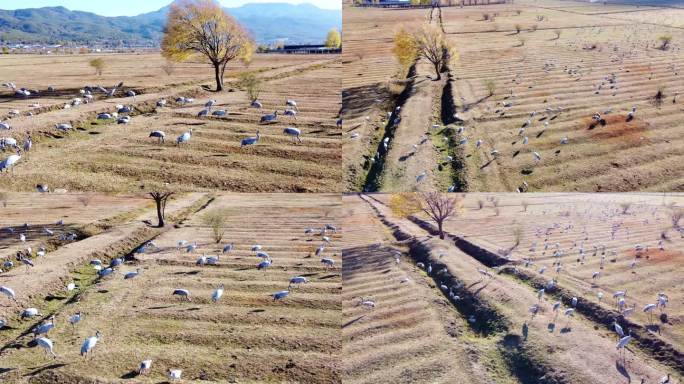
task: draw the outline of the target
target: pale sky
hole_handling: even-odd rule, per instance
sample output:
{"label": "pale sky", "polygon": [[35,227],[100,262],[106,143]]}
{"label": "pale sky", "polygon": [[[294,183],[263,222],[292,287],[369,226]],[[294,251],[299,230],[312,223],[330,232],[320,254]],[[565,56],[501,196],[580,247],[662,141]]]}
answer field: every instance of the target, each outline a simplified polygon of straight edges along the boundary
{"label": "pale sky", "polygon": [[[171,3],[173,0],[0,0],[0,9],[7,9],[11,10],[15,9],[34,8],[53,6],[63,6],[71,10],[77,10],[90,12],[105,16],[134,16],[143,13],[155,11]],[[228,7],[235,7],[250,3],[270,3],[282,2],[294,4],[309,3],[325,9],[341,9],[341,0],[218,0],[222,5]]]}

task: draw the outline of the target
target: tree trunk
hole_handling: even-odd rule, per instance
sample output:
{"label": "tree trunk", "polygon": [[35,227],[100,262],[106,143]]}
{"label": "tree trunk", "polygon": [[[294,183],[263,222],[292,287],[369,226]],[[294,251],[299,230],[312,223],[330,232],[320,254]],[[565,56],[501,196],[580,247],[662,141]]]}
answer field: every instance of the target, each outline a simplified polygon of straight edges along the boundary
{"label": "tree trunk", "polygon": [[157,209],[158,221],[158,227],[164,227],[165,223],[164,222],[164,210],[162,206],[162,200],[160,199],[155,199]]}
{"label": "tree trunk", "polygon": [[443,230],[443,223],[442,221],[438,221],[438,226],[439,236],[442,241],[443,239],[444,241],[445,237]]}
{"label": "tree trunk", "polygon": [[223,89],[223,81],[222,72],[220,68],[220,63],[214,63],[215,74],[216,82],[216,91],[222,91]]}
{"label": "tree trunk", "polygon": [[433,80],[436,81],[437,81],[441,79],[440,66],[441,63],[439,61],[435,63],[433,63],[436,75],[436,78]]}

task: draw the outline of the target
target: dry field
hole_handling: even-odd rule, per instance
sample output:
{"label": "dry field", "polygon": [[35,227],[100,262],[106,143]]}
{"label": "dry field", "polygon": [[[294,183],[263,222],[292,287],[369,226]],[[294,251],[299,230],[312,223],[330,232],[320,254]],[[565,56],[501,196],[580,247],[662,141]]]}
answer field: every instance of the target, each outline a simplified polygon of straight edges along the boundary
{"label": "dry field", "polygon": [[[514,383],[624,383],[635,382],[656,383],[669,372],[674,382],[681,382],[684,341],[681,277],[683,236],[672,228],[670,204],[683,205],[684,196],[641,194],[622,195],[540,194],[529,196],[498,194],[467,194],[461,215],[446,224],[447,240],[439,240],[425,221],[395,218],[387,205],[390,195],[344,196],[345,226],[363,226],[364,245],[353,230],[343,236],[345,340],[354,335],[351,345],[366,346],[365,360],[344,358],[345,369],[360,370],[397,363],[391,360],[409,348],[417,355],[430,344],[431,336],[446,331],[452,337],[438,335],[439,348],[468,351],[449,360],[451,371],[437,364],[446,360],[432,354],[407,364],[403,377],[415,377],[414,382],[428,382],[447,375],[460,375],[459,382]],[[418,312],[420,321],[385,327],[385,323],[400,321],[400,307],[409,305]],[[621,358],[614,325],[616,320],[633,338]],[[656,303],[659,292],[670,298],[665,308],[654,310],[652,319],[641,309],[649,303]],[[631,314],[619,312],[613,292],[626,291],[625,308],[635,308]],[[435,377],[426,378],[422,362],[435,367]],[[538,290],[553,279],[558,287],[547,289],[540,299]],[[376,304],[372,309],[359,305],[357,295]],[[669,227],[666,239],[659,250],[660,232]],[[520,244],[514,248],[516,228],[520,228]],[[601,254],[605,244],[606,256],[601,269]],[[563,255],[554,258],[557,243]],[[396,371],[387,369],[388,383]],[[648,250],[635,252],[637,243]],[[559,311],[553,311],[553,303],[560,302]],[[405,284],[415,284],[419,287],[407,290]],[[566,316],[566,309],[574,309],[573,316]],[[599,278],[591,279],[595,271],[601,271]],[[585,258],[580,257],[579,248],[584,247]],[[411,330],[431,326],[428,331]],[[543,251],[546,238],[550,248]],[[347,293],[348,283],[355,291]],[[411,279],[402,284],[402,276]],[[535,252],[529,250],[536,241]],[[605,294],[600,302],[598,292]],[[537,305],[536,315],[530,312]],[[593,246],[599,247],[595,256]]]}
{"label": "dry field", "polygon": [[[430,14],[430,10],[350,10],[345,16],[345,60],[354,71],[344,73],[344,113],[358,118],[357,125],[345,126],[345,189],[377,191],[445,190],[480,191],[678,191],[684,189],[681,144],[683,101],[678,95],[684,90],[681,73],[683,33],[680,26],[684,10],[551,0],[500,5],[465,7],[445,7]],[[415,29],[427,20],[440,24],[459,54],[459,60],[451,64],[446,78],[429,86],[430,68],[420,61],[404,94],[375,103],[368,97],[362,111],[352,102],[365,93],[354,87],[386,87],[398,67],[391,52],[394,26],[388,24],[395,14],[403,15],[397,23]],[[386,116],[401,105],[399,124],[388,123]],[[669,47],[663,51],[659,38],[668,34],[673,38]],[[390,138],[387,151],[378,145],[383,138]],[[605,123],[594,123],[591,116],[598,112]],[[358,58],[368,52],[375,65]],[[486,81],[494,82],[494,93],[489,96]],[[386,34],[376,33],[372,26],[385,26]],[[633,107],[637,108],[632,119],[627,117]],[[352,139],[351,129],[360,134]]]}
{"label": "dry field", "polygon": [[[341,322],[340,227],[341,198],[335,195],[312,195],[244,194],[209,196],[199,194],[180,197],[168,206],[175,212],[180,205],[193,208],[173,216],[173,224],[151,234],[154,244],[141,253],[132,253],[133,244],[123,253],[100,256],[106,265],[112,257],[127,255],[124,264],[111,276],[96,278],[87,253],[62,276],[63,281],[73,280],[80,286],[75,293],[34,288],[38,292],[28,297],[18,279],[37,278],[33,270],[26,273],[22,270],[0,274],[0,283],[16,287],[18,304],[2,298],[2,317],[9,325],[0,332],[2,343],[1,377],[12,382],[29,382],[33,383],[111,381],[133,378],[135,382],[161,382],[168,369],[183,369],[183,380],[215,382],[341,382],[338,362],[341,343],[338,336]],[[53,342],[56,359],[47,356],[35,345],[29,332],[39,321],[18,319],[19,309],[32,305],[41,311],[40,319],[55,314],[57,326],[47,334]],[[203,223],[203,214],[215,210],[220,211],[226,219],[224,240],[219,245],[213,241],[212,230]],[[331,241],[319,257],[313,253],[323,241],[320,233],[304,234],[307,228],[321,228],[327,224],[338,226],[338,232],[326,232]],[[97,330],[103,334],[93,355],[85,359],[78,354],[82,342]],[[271,294],[288,288],[289,279],[297,275],[307,277],[309,282],[291,290],[286,298],[275,301]],[[250,249],[259,243],[272,259],[272,266],[262,270],[256,268],[260,261]],[[138,364],[148,358],[153,360],[151,372],[144,376],[137,376]],[[196,265],[198,257],[219,254],[217,265]],[[84,319],[72,329],[66,320],[80,310]],[[190,301],[184,301],[171,293],[178,288],[190,290]],[[214,303],[210,297],[220,283],[226,288],[223,296]],[[192,253],[177,245],[181,239],[198,245]],[[52,262],[54,253],[50,253],[35,266],[47,268]],[[337,262],[333,268],[320,263],[321,257],[331,258]],[[140,275],[132,279],[124,279],[123,274],[138,270]],[[233,251],[222,254],[223,244],[234,243]],[[78,240],[68,246],[80,247]]]}
{"label": "dry field", "polygon": [[[206,90],[206,86],[213,87],[211,67],[198,64],[182,65],[169,77],[158,69],[162,59],[150,54],[139,57],[114,55],[103,76],[112,84],[104,83],[107,88],[124,80],[123,92],[133,88],[138,96],[105,99],[98,95],[95,102],[66,109],[60,107],[64,101],[77,96],[80,88],[94,82],[98,78],[67,76],[68,82],[60,85],[67,89],[62,101],[54,103],[48,95],[45,103],[59,108],[45,108],[28,117],[28,104],[43,103],[41,96],[22,101],[24,108],[17,107],[23,115],[6,120],[13,128],[3,134],[22,142],[30,132],[35,144],[2,180],[12,190],[32,190],[37,183],[69,190],[118,192],[134,190],[143,184],[147,189],[166,185],[180,191],[204,190],[314,192],[339,190],[342,174],[338,165],[341,160],[341,131],[336,124],[341,103],[339,97],[341,65],[337,56],[273,55],[257,55],[248,70],[255,71],[262,80],[261,102],[264,109],[252,108],[245,91],[237,88],[237,75],[246,68],[231,68],[226,77],[226,92],[218,93]],[[75,70],[67,63],[61,63],[52,74],[41,78],[42,89],[72,71],[81,73],[87,70],[81,56],[61,56],[62,60],[74,61]],[[116,119],[96,120],[97,113],[117,111],[116,105],[133,105],[129,124],[117,124]],[[210,111],[227,110],[227,116],[197,117],[209,99],[217,101]],[[282,115],[287,98],[296,100],[299,111],[296,119]],[[300,129],[302,143],[296,143],[282,132],[286,126]],[[275,111],[281,114],[276,124],[264,125],[259,123],[261,116]],[[241,140],[255,135],[260,130],[260,140],[256,145],[240,148]],[[166,133],[166,140],[163,145],[148,135],[157,129]],[[191,129],[192,137],[178,148],[176,138]],[[54,129],[57,123],[70,123],[75,129],[67,133]],[[195,98],[193,102],[182,105],[174,101],[179,96]],[[20,87],[24,79],[17,73],[13,81]],[[167,99],[167,107],[156,107],[156,101]],[[16,99],[9,97],[6,102],[15,107]],[[24,62],[42,59],[23,56]],[[12,153],[8,148],[5,157]]]}

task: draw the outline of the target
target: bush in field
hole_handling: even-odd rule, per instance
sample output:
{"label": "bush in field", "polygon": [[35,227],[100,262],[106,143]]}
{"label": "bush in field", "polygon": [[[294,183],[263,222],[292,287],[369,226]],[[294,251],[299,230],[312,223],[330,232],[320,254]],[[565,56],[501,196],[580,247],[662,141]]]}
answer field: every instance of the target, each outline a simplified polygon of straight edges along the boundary
{"label": "bush in field", "polygon": [[202,219],[202,223],[206,226],[210,228],[212,232],[212,237],[215,243],[220,243],[225,233],[226,215],[224,211],[220,210],[215,210],[207,212],[203,215]]}
{"label": "bush in field", "polygon": [[89,65],[95,69],[97,76],[101,76],[106,65],[106,64],[103,58],[95,58],[89,61]]}
{"label": "bush in field", "polygon": [[496,84],[494,80],[490,79],[487,79],[483,81],[483,82],[488,94],[488,96],[493,96],[496,90]]}
{"label": "bush in field", "polygon": [[488,13],[483,13],[482,15],[483,21],[493,21],[493,17]]}
{"label": "bush in field", "polygon": [[523,27],[519,24],[515,24],[514,26],[515,32],[519,34],[521,32],[522,28]]}
{"label": "bush in field", "polygon": [[5,54],[9,54],[10,52],[9,48],[7,47],[2,47],[2,53]]}
{"label": "bush in field", "polygon": [[672,40],[672,35],[668,34],[666,34],[658,37],[658,39],[661,43],[660,48],[662,50],[667,50],[669,47]]}
{"label": "bush in field", "polygon": [[240,86],[244,89],[247,94],[249,101],[252,102],[257,101],[261,91],[261,81],[256,75],[253,71],[248,71],[239,73],[239,82]]}
{"label": "bush in field", "polygon": [[630,207],[631,207],[631,203],[629,202],[623,202],[619,204],[622,210],[622,214],[627,214]]}
{"label": "bush in field", "polygon": [[556,40],[558,40],[560,38],[562,31],[559,29],[558,29],[554,31],[555,37],[556,35]]}

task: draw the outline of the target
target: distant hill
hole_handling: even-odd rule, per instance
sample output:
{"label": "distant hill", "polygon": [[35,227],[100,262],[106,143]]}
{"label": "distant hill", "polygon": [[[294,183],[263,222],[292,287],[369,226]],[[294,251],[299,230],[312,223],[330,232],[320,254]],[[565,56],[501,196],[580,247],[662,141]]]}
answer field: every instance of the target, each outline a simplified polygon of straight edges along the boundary
{"label": "distant hill", "polygon": [[[51,7],[15,10],[0,10],[0,40],[12,42],[31,43],[48,43],[73,42],[79,44],[102,44],[115,45],[121,42],[127,45],[158,45],[162,35],[163,28],[170,5],[157,11],[130,17],[106,17],[87,12],[69,10],[63,7]],[[225,9],[251,32],[256,41],[260,43],[269,43],[279,39],[287,39],[287,43],[318,43],[324,41],[327,33],[332,27],[341,30],[342,19],[341,10],[325,10],[310,4],[260,3]]]}

